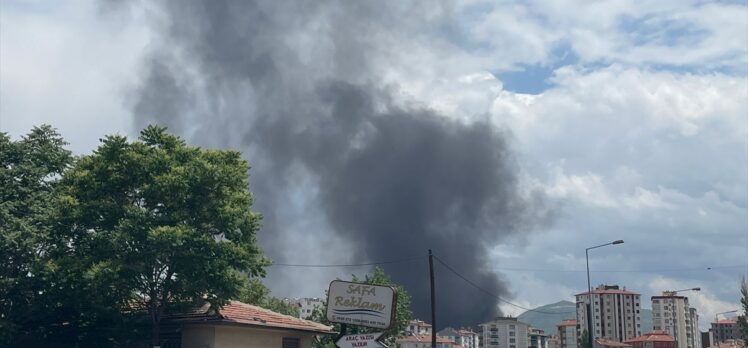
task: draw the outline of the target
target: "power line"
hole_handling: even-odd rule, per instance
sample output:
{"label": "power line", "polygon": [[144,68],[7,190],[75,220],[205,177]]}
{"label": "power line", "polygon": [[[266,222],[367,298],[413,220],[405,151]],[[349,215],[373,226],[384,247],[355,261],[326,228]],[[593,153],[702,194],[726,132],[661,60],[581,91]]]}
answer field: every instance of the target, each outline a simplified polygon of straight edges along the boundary
{"label": "power line", "polygon": [[[274,263],[269,266],[309,268],[324,268],[347,267],[356,267],[369,266],[400,263],[412,261],[420,259],[425,259],[425,257],[413,257],[407,258],[374,262],[351,264],[318,264]],[[668,272],[691,271],[706,271],[720,269],[745,268],[748,267],[748,263],[741,265],[735,265],[713,266],[685,268],[661,269],[635,270],[591,270],[590,273],[647,273]],[[502,271],[529,272],[547,272],[570,273],[583,273],[587,270],[552,269],[530,268],[496,267],[493,270]]]}
{"label": "power line", "polygon": [[[744,268],[748,267],[748,264],[744,264],[740,265],[711,266],[701,267],[683,268],[661,269],[635,270],[590,270],[590,273],[646,273],[669,272],[692,271],[706,271],[718,269]],[[571,273],[583,273],[587,270],[565,269],[548,269],[526,268],[500,267],[496,267],[495,270],[502,271],[533,272],[548,272]]]}
{"label": "power line", "polygon": [[555,315],[560,314],[567,314],[576,313],[576,311],[554,312],[550,312],[534,309],[528,308],[517,304],[504,299],[488,290],[476,284],[462,275],[447,264],[437,256],[434,256],[443,266],[460,278],[472,286],[499,301],[524,310],[544,314],[551,314]]}
{"label": "power line", "polygon": [[347,267],[355,267],[368,266],[388,264],[400,263],[412,261],[421,259],[425,259],[425,257],[410,257],[412,258],[407,258],[384,261],[363,263],[353,264],[300,264],[278,263],[274,263],[268,266],[298,267],[305,268],[324,268]]}

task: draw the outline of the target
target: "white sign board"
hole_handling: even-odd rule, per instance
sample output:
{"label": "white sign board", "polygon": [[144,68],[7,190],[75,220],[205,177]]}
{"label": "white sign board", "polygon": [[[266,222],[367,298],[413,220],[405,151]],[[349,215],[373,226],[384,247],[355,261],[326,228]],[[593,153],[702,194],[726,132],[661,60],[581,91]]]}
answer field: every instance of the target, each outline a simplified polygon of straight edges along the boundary
{"label": "white sign board", "polygon": [[397,295],[395,289],[391,287],[348,282],[336,280],[330,283],[327,302],[327,318],[330,322],[362,326],[383,329],[388,329],[394,322]]}
{"label": "white sign board", "polygon": [[377,348],[386,348],[387,346],[376,340],[383,334],[381,333],[373,333],[371,334],[359,334],[347,335],[343,336],[335,343],[337,347],[342,348],[354,348],[358,347]]}

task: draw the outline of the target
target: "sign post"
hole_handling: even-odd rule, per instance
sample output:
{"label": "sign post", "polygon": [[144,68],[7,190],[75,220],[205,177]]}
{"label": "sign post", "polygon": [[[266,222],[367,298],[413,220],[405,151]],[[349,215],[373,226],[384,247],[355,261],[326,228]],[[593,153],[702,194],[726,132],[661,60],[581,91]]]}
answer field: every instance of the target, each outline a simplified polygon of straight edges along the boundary
{"label": "sign post", "polygon": [[391,327],[395,321],[397,292],[394,287],[357,283],[336,280],[331,282],[328,292],[326,317],[330,322],[344,324],[361,326],[385,330]]}
{"label": "sign post", "polygon": [[340,348],[357,348],[361,347],[372,348],[387,348],[387,346],[380,342],[378,340],[382,333],[380,333],[346,335],[341,337],[340,339],[335,342],[336,346]]}

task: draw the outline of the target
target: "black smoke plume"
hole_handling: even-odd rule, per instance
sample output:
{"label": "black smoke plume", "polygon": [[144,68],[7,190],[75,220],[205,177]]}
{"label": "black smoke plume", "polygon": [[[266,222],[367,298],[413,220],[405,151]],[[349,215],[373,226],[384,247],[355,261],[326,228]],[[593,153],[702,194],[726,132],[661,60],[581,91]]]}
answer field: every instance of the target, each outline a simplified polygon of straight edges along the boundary
{"label": "black smoke plume", "polygon": [[[137,128],[150,123],[162,124],[203,146],[237,148],[244,151],[253,166],[251,183],[257,209],[265,216],[260,240],[266,253],[280,263],[369,262],[425,256],[429,248],[483,288],[503,297],[510,294],[489,263],[488,251],[507,236],[527,233],[542,223],[546,216],[541,196],[523,194],[505,132],[484,121],[457,121],[456,115],[442,115],[417,104],[381,78],[390,66],[398,66],[410,47],[429,45],[422,38],[449,26],[449,4],[428,2],[410,4],[352,1],[179,1],[162,1],[158,7],[149,9],[155,34],[140,85],[131,97]],[[500,313],[495,301],[448,274],[444,268],[438,270],[439,327],[473,325]],[[270,270],[269,281],[277,294],[302,296],[321,295],[325,284],[337,276],[346,277],[350,269],[320,270],[276,267]],[[424,262],[385,264],[384,269],[412,295],[415,316],[428,320],[428,272]]]}

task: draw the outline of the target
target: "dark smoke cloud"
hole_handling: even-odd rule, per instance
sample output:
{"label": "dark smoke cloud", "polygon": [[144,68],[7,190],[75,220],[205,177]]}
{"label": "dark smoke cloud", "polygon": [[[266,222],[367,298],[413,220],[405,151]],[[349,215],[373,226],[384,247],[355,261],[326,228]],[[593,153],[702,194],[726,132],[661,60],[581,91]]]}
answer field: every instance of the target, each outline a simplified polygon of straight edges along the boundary
{"label": "dark smoke cloud", "polygon": [[[132,105],[138,129],[149,123],[164,124],[201,145],[242,149],[253,165],[251,187],[256,196],[256,207],[265,217],[260,239],[266,253],[279,262],[323,263],[333,261],[365,262],[424,256],[429,248],[463,272],[466,277],[498,295],[509,296],[507,288],[489,264],[488,250],[508,236],[526,233],[544,223],[547,215],[540,196],[522,194],[506,134],[485,121],[463,122],[402,101],[407,98],[377,78],[389,64],[396,64],[393,51],[423,42],[420,38],[448,25],[449,5],[426,2],[413,5],[373,2],[199,1],[167,1],[153,13],[157,36]],[[498,314],[497,306],[462,282],[439,277],[440,325],[472,325]],[[334,276],[345,276],[350,270],[321,271],[271,268],[269,280],[277,294],[316,295]],[[383,268],[414,297],[413,309],[417,317],[428,318],[428,284],[425,263],[387,264]]]}

